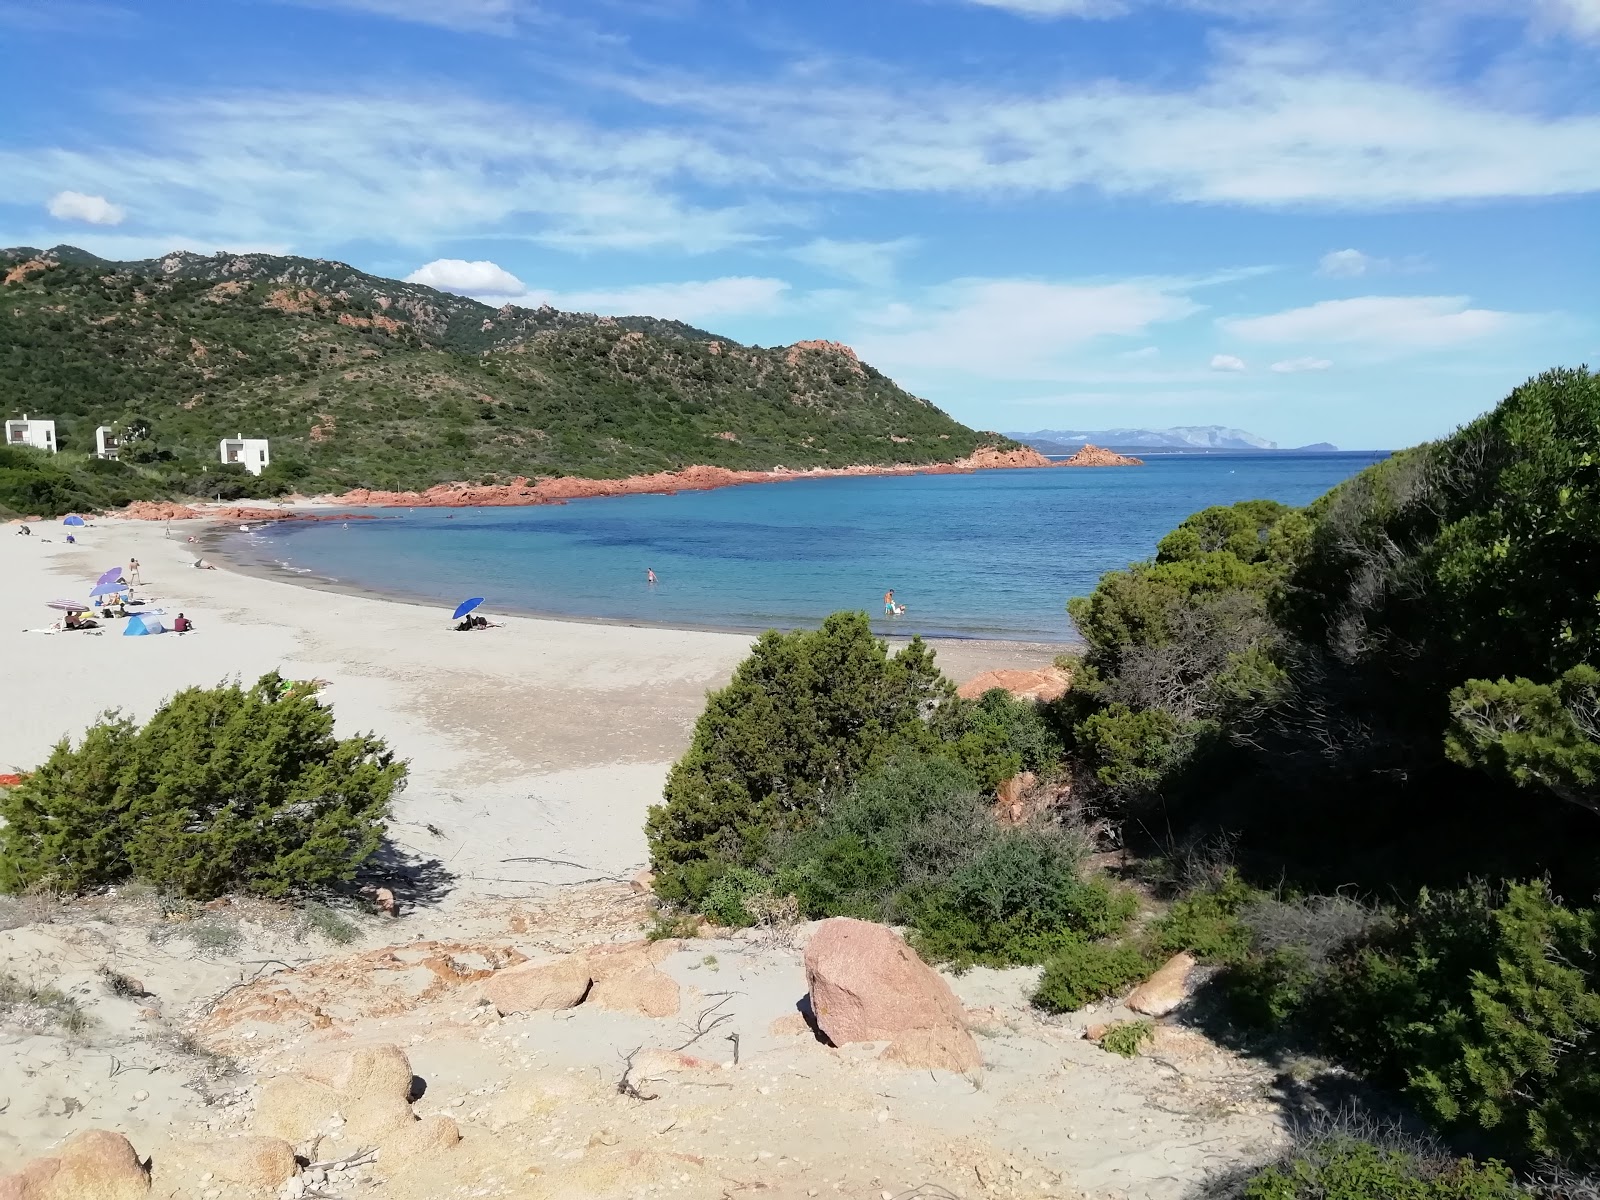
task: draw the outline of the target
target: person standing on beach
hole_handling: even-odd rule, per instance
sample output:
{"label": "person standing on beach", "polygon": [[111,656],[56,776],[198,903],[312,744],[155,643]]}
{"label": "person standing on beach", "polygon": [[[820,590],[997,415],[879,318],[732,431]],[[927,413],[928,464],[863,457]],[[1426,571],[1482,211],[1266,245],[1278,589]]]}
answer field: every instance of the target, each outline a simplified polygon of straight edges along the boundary
{"label": "person standing on beach", "polygon": [[142,586],[142,581],[140,577],[140,564],[136,558],[130,558],[127,575],[127,582],[132,585],[137,585]]}
{"label": "person standing on beach", "polygon": [[652,568],[647,568],[647,584],[654,585],[657,583],[657,578]]}

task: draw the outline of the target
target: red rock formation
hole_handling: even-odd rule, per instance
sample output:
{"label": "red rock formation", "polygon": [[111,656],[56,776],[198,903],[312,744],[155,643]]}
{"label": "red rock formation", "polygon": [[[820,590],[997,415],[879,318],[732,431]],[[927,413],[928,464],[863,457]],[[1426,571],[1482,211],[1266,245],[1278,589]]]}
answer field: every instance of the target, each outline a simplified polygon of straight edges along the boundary
{"label": "red rock formation", "polygon": [[836,1045],[862,1041],[890,1041],[885,1057],[910,1065],[965,1071],[981,1066],[979,1051],[965,1025],[965,1011],[943,978],[923,963],[915,951],[887,927],[848,918],[832,918],[822,922],[807,945],[804,961],[813,1016],[819,1029]]}
{"label": "red rock formation", "polygon": [[1101,447],[1086,443],[1080,450],[1058,465],[1064,466],[1085,467],[1143,465],[1143,459],[1122,455]]}
{"label": "red rock formation", "polygon": [[999,687],[1021,698],[1048,702],[1059,698],[1069,689],[1071,680],[1071,675],[1053,666],[1037,670],[1003,669],[986,671],[960,685],[957,694],[964,699],[975,700],[988,691]]}
{"label": "red rock formation", "polygon": [[803,340],[795,343],[788,348],[785,357],[786,363],[792,367],[798,365],[804,352],[817,352],[837,355],[848,359],[855,373],[861,374],[863,370],[856,352],[847,344],[824,340]]}
{"label": "red rock formation", "polygon": [[136,501],[113,514],[126,519],[150,521],[183,520],[198,518],[202,515],[199,511],[188,506],[171,502]]}
{"label": "red rock formation", "polygon": [[1040,452],[1030,447],[1021,447],[1014,450],[1002,451],[992,447],[981,447],[966,457],[958,460],[953,464],[956,468],[969,470],[1007,468],[1049,467],[1056,465]]}

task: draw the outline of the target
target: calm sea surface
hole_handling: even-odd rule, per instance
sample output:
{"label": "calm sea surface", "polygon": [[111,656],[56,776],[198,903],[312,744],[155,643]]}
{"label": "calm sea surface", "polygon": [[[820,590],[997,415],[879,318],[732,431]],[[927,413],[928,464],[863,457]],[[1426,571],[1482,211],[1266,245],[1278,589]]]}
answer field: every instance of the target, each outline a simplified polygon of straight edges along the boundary
{"label": "calm sea surface", "polygon": [[[1073,638],[1064,602],[1091,590],[1100,574],[1151,554],[1158,539],[1189,514],[1206,506],[1262,497],[1303,505],[1385,454],[1152,456],[1144,467],[1115,469],[999,470],[960,475],[817,479],[666,496],[630,496],[525,508],[381,510],[384,520],[282,524],[229,539],[226,552],[318,580],[450,606],[466,596],[486,596],[485,610],[741,630],[813,626],[835,609],[866,609],[882,633],[1061,641]],[[891,587],[908,611],[899,618],[882,619],[882,593]],[[660,582],[648,587],[645,569],[654,568]]]}

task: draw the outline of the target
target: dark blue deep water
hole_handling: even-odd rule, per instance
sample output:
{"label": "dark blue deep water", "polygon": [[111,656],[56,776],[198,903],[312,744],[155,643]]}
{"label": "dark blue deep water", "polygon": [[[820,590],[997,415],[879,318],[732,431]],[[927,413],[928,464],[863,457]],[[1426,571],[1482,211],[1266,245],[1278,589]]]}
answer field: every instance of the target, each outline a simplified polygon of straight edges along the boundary
{"label": "dark blue deep water", "polygon": [[[1348,453],[1321,455],[1158,455],[1136,468],[983,471],[975,474],[804,480],[667,496],[630,496],[532,508],[386,511],[382,520],[285,524],[230,540],[229,551],[347,586],[439,603],[446,609],[470,594],[487,596],[486,612],[518,612],[736,630],[813,626],[835,609],[865,609],[883,633],[1057,641],[1072,639],[1065,600],[1091,591],[1100,573],[1151,554],[1157,540],[1186,516],[1206,506],[1262,497],[1303,505],[1384,455]],[[882,592],[891,586],[909,611],[899,618],[882,619]],[[647,587],[645,569],[654,567],[660,583]]]}

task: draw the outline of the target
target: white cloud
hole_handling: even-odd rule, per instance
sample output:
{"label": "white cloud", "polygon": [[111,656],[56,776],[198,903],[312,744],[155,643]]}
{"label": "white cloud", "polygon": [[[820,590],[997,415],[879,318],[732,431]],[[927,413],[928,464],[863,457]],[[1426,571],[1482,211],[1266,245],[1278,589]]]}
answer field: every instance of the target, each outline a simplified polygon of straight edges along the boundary
{"label": "white cloud", "polygon": [[1600,0],[1545,0],[1543,10],[1550,19],[1581,38],[1600,38]]}
{"label": "white cloud", "polygon": [[792,252],[793,257],[836,275],[872,286],[886,285],[893,279],[899,260],[917,245],[916,239],[905,237],[889,241],[855,241],[818,238]]}
{"label": "white cloud", "polygon": [[1340,278],[1356,277],[1366,274],[1374,265],[1373,258],[1358,250],[1352,248],[1329,252],[1321,257],[1318,268],[1319,273],[1326,276]]}
{"label": "white cloud", "polygon": [[942,368],[1013,378],[1045,378],[1059,375],[1069,354],[1100,338],[1138,336],[1155,324],[1178,320],[1201,310],[1185,293],[1190,281],[1140,279],[1108,283],[1059,283],[1010,279],[958,281],[929,291],[914,305],[897,302],[865,317],[868,328],[854,340],[872,362],[919,370]]}
{"label": "white cloud", "polygon": [[1159,357],[1161,351],[1155,346],[1147,346],[1123,353],[1118,357],[1134,360],[1144,360]]}
{"label": "white cloud", "polygon": [[790,286],[783,280],[757,277],[727,277],[709,280],[636,285],[607,289],[582,290],[565,292],[533,288],[513,300],[527,306],[546,304],[568,311],[594,312],[606,315],[646,315],[694,322],[717,317],[761,315],[778,310]]}
{"label": "white cloud", "polygon": [[1270,368],[1273,372],[1282,373],[1296,373],[1310,371],[1322,371],[1330,369],[1333,365],[1331,361],[1327,359],[1305,356],[1272,363]]}
{"label": "white cloud", "polygon": [[528,289],[518,278],[491,261],[469,261],[457,259],[438,259],[424,265],[405,277],[406,281],[466,295],[511,297],[524,294]]}
{"label": "white cloud", "polygon": [[1502,333],[1535,319],[1531,315],[1469,308],[1467,296],[1423,296],[1401,297],[1370,296],[1350,299],[1326,301],[1261,317],[1223,319],[1218,325],[1232,335],[1254,341],[1272,343],[1326,342],[1360,344],[1381,347],[1429,349],[1459,344]]}
{"label": "white cloud", "polygon": [[1074,17],[1081,18],[1106,18],[1119,16],[1127,11],[1127,5],[1116,0],[968,0],[978,5],[1002,9],[1025,17],[1042,18]]}
{"label": "white cloud", "polygon": [[330,94],[265,92],[233,93],[160,102],[127,101],[130,129],[120,143],[80,147],[0,146],[0,202],[25,203],[64,176],[80,179],[144,212],[159,212],[191,240],[210,243],[285,242],[314,253],[337,242],[383,240],[404,246],[424,246],[446,238],[492,234],[572,249],[667,249],[700,254],[758,240],[766,229],[792,221],[795,213],[761,197],[704,201],[683,185],[686,175],[719,185],[738,181],[741,167],[691,133],[668,130],[610,130],[535,109],[489,104],[452,94]]}
{"label": "white cloud", "polygon": [[1223,354],[1214,354],[1211,359],[1209,365],[1211,370],[1226,372],[1243,372],[1247,370],[1247,366],[1243,359],[1236,356]]}
{"label": "white cloud", "polygon": [[80,221],[96,225],[111,226],[120,225],[125,218],[125,210],[100,195],[91,195],[69,190],[55,193],[45,206],[50,215],[60,220]]}
{"label": "white cloud", "polygon": [[303,7],[351,9],[403,21],[433,25],[460,31],[508,33],[514,28],[515,18],[520,6],[516,0],[286,0]]}
{"label": "white cloud", "polygon": [[1164,88],[1101,78],[1027,93],[973,86],[821,84],[817,81],[739,86],[632,75],[609,78],[610,85],[648,103],[713,118],[709,137],[732,157],[737,146],[760,156],[760,170],[775,183],[834,190],[998,195],[1059,192],[1086,186],[1110,195],[1146,195],[1168,201],[1266,208],[1376,209],[1462,199],[1577,194],[1600,190],[1600,114],[1544,115],[1525,106],[1500,108],[1466,93],[1345,66],[1328,66],[1265,50],[1239,50],[1196,83]]}

